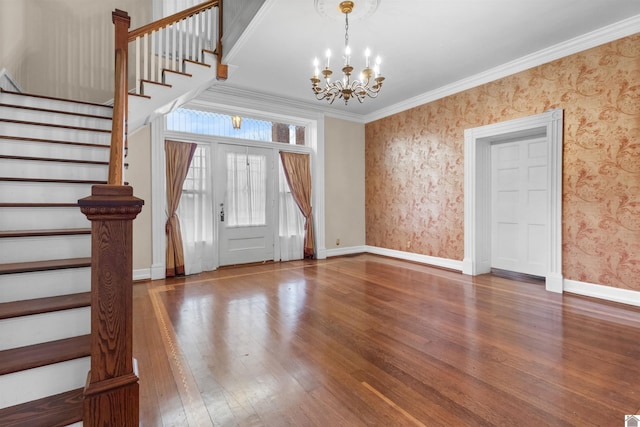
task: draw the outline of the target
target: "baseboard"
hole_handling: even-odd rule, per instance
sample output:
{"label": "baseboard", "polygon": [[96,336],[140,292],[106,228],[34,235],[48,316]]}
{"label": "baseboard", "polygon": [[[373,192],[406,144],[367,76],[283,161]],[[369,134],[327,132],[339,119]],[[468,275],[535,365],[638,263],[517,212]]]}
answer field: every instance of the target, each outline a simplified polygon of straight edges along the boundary
{"label": "baseboard", "polygon": [[389,249],[372,246],[365,246],[365,251],[374,254],[386,256],[430,265],[434,266],[462,272],[463,268],[463,263],[462,261],[436,257]]}
{"label": "baseboard", "polygon": [[610,301],[622,303],[636,306],[640,306],[640,292],[636,291],[589,283],[565,279],[563,287],[563,291]]}
{"label": "baseboard", "polygon": [[139,269],[133,270],[133,281],[146,280],[150,279],[151,277],[151,269],[147,268],[148,269]]}
{"label": "baseboard", "polygon": [[4,67],[0,72],[0,88],[5,89],[3,90],[18,92],[22,92],[22,90],[9,73]]}
{"label": "baseboard", "polygon": [[326,257],[332,257],[348,255],[357,254],[367,252],[366,246],[353,246],[351,247],[344,247],[329,249],[326,250]]}

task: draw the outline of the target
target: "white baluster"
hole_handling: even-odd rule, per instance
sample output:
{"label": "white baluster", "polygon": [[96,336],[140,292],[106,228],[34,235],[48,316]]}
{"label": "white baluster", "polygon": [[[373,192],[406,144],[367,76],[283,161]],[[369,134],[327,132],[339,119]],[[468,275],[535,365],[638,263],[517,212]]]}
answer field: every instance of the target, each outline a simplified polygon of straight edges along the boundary
{"label": "white baluster", "polygon": [[135,93],[139,93],[140,91],[141,80],[140,63],[141,58],[140,57],[140,37],[135,38]]}

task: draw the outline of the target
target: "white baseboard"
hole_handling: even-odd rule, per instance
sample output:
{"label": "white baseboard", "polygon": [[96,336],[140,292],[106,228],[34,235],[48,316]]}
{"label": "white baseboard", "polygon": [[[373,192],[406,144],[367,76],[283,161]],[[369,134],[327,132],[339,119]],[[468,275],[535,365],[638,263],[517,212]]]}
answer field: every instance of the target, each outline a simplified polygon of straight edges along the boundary
{"label": "white baseboard", "polygon": [[430,265],[438,267],[445,268],[462,272],[463,266],[463,261],[442,258],[406,252],[372,246],[365,246],[366,252],[386,256],[397,258]]}
{"label": "white baseboard", "polygon": [[636,306],[640,306],[640,292],[630,290],[595,284],[565,279],[564,282],[563,291],[610,301],[622,303]]}
{"label": "white baseboard", "polygon": [[146,268],[148,269],[139,269],[133,270],[133,280],[135,281],[142,280],[146,280],[151,278],[151,269]]}
{"label": "white baseboard", "polygon": [[329,249],[326,250],[326,256],[331,257],[356,254],[367,252],[366,246],[353,246],[351,247],[344,247]]}
{"label": "white baseboard", "polygon": [[4,67],[0,72],[0,88],[5,89],[3,90],[18,92],[22,92],[22,90],[9,73]]}

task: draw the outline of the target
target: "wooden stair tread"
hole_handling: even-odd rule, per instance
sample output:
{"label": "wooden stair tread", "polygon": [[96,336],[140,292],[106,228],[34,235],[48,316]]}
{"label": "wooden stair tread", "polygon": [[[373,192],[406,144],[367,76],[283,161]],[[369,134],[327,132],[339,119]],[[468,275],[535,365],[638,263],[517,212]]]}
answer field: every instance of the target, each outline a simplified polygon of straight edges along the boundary
{"label": "wooden stair tread", "polygon": [[141,82],[143,84],[148,84],[146,83],[153,84],[170,88],[173,86],[171,85],[166,83],[153,81],[144,79],[142,79]]}
{"label": "wooden stair tread", "polygon": [[110,149],[109,145],[89,143],[78,142],[68,141],[54,140],[39,138],[35,138],[16,136],[4,135],[0,135],[0,139],[8,139],[29,142],[37,142],[57,144],[72,145],[82,146],[86,147],[99,148]]}
{"label": "wooden stair tread", "polygon": [[53,183],[83,184],[107,184],[107,180],[89,180],[61,179],[39,178],[33,178],[11,177],[0,177],[0,181],[25,182]]}
{"label": "wooden stair tread", "polygon": [[9,123],[30,125],[32,126],[49,127],[56,128],[69,129],[83,131],[96,132],[107,133],[111,133],[111,129],[100,129],[74,126],[55,124],[28,121],[9,119],[4,119],[0,118],[0,122]]}
{"label": "wooden stair tread", "polygon": [[51,236],[74,235],[91,234],[91,228],[70,228],[68,229],[54,229],[32,230],[14,230],[0,231],[0,238],[28,237]]}
{"label": "wooden stair tread", "polygon": [[0,351],[0,375],[8,374],[75,359],[90,356],[91,348],[91,335],[83,335],[74,337],[7,350]]}
{"label": "wooden stair tread", "polygon": [[98,165],[104,165],[108,166],[109,163],[104,161],[79,160],[71,159],[54,158],[46,157],[33,157],[27,156],[5,155],[0,155],[1,160],[2,159],[18,160],[37,161],[53,162],[66,163],[83,164]]}
{"label": "wooden stair tread", "polygon": [[63,111],[51,109],[36,107],[18,105],[10,104],[0,103],[0,107],[13,108],[25,110],[35,111],[45,113],[55,113],[73,116],[76,116],[88,118],[106,120],[112,120],[112,118],[108,116],[95,115],[83,113]]}
{"label": "wooden stair tread", "polygon": [[67,392],[46,397],[38,400],[2,409],[0,409],[0,419],[3,427],[55,427],[67,425],[82,421],[83,411],[83,388],[79,388]]}
{"label": "wooden stair tread", "polygon": [[0,88],[0,93],[4,93],[22,96],[53,100],[66,102],[78,104],[89,105],[100,107],[104,107],[112,109],[114,106],[84,101],[72,100],[63,98],[59,98],[47,96],[32,94],[33,93],[20,92],[12,91]]}
{"label": "wooden stair tread", "polygon": [[0,303],[0,319],[6,319],[65,310],[90,306],[91,300],[91,292],[80,293],[41,298]]}
{"label": "wooden stair tread", "polygon": [[186,62],[198,65],[204,66],[209,68],[212,66],[208,64],[203,62],[187,59],[183,59],[183,62],[187,63]]}
{"label": "wooden stair tread", "polygon": [[91,265],[91,257],[84,257],[82,258],[75,258],[52,260],[15,263],[0,264],[0,274],[7,274],[18,273],[53,270],[73,268],[87,267]]}
{"label": "wooden stair tread", "polygon": [[165,73],[171,73],[181,75],[187,77],[192,77],[192,74],[184,72],[168,69],[167,70],[166,68],[162,70],[164,74]]}

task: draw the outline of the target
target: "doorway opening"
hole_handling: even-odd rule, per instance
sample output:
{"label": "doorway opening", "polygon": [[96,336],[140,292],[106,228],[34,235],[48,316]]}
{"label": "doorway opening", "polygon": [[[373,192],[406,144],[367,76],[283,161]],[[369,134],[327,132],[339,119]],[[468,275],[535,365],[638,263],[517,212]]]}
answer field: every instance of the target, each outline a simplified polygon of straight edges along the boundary
{"label": "doorway opening", "polygon": [[546,289],[555,292],[563,292],[562,259],[562,148],[563,114],[561,109],[554,109],[541,114],[528,117],[465,130],[465,146],[464,159],[465,163],[464,196],[465,209],[464,218],[464,250],[463,273],[471,275],[490,273],[492,268],[492,237],[495,232],[492,228],[492,174],[491,170],[492,146],[509,141],[515,141],[536,138],[546,139],[547,143],[545,148],[548,161],[546,173],[545,218],[548,225],[544,233],[546,250],[543,268]]}

